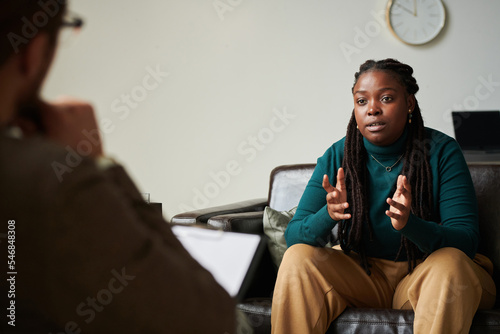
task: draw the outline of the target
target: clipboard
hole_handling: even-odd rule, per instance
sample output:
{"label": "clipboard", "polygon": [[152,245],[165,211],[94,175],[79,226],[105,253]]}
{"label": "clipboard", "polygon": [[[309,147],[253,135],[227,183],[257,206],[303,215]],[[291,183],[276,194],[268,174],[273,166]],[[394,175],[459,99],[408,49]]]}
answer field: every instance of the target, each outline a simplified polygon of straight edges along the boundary
{"label": "clipboard", "polygon": [[196,260],[213,275],[216,281],[234,298],[239,302],[243,299],[254,276],[259,263],[267,246],[265,239],[261,235],[231,232],[226,232],[219,230],[213,230],[191,226],[175,225],[171,229],[181,243],[191,255]]}

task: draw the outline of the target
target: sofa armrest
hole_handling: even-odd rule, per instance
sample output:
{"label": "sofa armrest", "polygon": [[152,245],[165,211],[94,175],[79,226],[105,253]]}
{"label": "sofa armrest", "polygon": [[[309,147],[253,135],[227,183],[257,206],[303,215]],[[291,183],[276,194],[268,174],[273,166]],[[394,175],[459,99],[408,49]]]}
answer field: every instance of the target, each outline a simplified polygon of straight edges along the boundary
{"label": "sofa armrest", "polygon": [[256,234],[263,235],[263,211],[258,211],[256,212],[233,213],[231,214],[219,215],[212,217],[208,220],[207,225],[227,231]]}
{"label": "sofa armrest", "polygon": [[230,204],[226,205],[196,210],[178,214],[171,218],[171,223],[180,224],[185,224],[206,223],[211,217],[215,216],[228,214],[233,213],[253,212],[258,211],[263,211],[268,202],[266,198],[259,198]]}

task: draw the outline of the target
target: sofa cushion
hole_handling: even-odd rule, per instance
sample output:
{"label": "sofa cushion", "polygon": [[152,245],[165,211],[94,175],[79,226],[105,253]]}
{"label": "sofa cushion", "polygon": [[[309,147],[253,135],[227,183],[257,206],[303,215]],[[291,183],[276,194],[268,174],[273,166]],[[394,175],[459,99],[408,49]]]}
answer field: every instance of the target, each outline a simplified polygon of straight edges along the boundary
{"label": "sofa cushion", "polygon": [[[367,334],[371,333],[376,334],[393,334],[413,333],[413,326],[414,314],[412,310],[377,309],[359,308],[347,308],[329,327],[327,334],[338,333]],[[270,298],[252,298],[244,301],[237,306],[247,317],[249,324],[254,328],[254,334],[267,334],[271,333],[271,308],[272,302]],[[500,333],[500,309],[494,309],[492,310],[479,310],[475,315],[470,332],[472,334]]]}
{"label": "sofa cushion", "polygon": [[287,248],[287,247],[284,235],[286,228],[296,211],[297,207],[295,207],[287,211],[278,211],[269,207],[264,208],[263,223],[264,234],[268,236],[268,245],[272,258],[273,262],[278,269],[282,260],[282,258]]}

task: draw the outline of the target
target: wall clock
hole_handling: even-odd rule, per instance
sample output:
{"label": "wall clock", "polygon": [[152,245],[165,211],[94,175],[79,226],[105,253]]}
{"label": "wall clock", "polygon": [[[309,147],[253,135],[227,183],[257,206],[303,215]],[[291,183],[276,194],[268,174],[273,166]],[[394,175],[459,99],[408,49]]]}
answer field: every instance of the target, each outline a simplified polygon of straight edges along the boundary
{"label": "wall clock", "polygon": [[386,18],[389,28],[396,37],[403,42],[412,45],[419,45],[427,43],[431,41],[437,37],[444,27],[446,19],[446,14],[444,6],[441,0],[389,0],[386,10]]}

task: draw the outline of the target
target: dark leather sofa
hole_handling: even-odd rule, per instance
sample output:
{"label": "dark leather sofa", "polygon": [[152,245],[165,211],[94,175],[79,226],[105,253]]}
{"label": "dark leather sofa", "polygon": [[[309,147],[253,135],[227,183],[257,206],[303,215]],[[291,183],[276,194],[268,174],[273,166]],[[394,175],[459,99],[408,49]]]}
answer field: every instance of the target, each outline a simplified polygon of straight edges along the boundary
{"label": "dark leather sofa", "polygon": [[[172,223],[189,224],[205,224],[228,231],[263,234],[263,211],[266,205],[278,211],[286,211],[297,205],[299,200],[315,166],[314,164],[278,166],[271,173],[268,199],[259,199],[179,214],[172,218]],[[469,165],[478,200],[479,210],[479,222],[481,234],[480,252],[488,256],[494,264],[494,278],[496,285],[500,288],[500,164],[483,164],[477,163]],[[348,308],[331,325],[327,333],[378,333],[382,334],[395,333],[413,333],[413,311],[407,311],[387,309],[362,309]],[[238,308],[246,314],[256,334],[271,332],[270,320],[272,291],[276,277],[276,271],[270,259],[270,254],[265,254],[252,285],[247,293],[247,298],[238,304]],[[484,334],[489,333],[500,333],[500,299],[499,297],[493,310],[479,310],[475,315],[470,333]]]}

